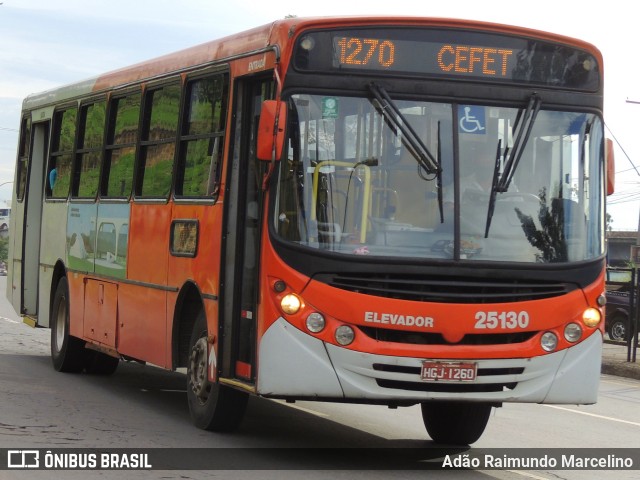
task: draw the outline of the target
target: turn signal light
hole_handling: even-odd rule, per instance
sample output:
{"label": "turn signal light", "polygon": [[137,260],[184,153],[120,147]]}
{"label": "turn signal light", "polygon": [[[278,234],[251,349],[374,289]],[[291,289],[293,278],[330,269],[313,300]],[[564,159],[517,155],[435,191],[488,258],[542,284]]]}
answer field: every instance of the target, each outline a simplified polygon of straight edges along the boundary
{"label": "turn signal light", "polygon": [[596,327],[600,322],[602,318],[601,314],[599,310],[594,308],[587,308],[583,313],[583,322],[589,327]]}
{"label": "turn signal light", "polygon": [[283,312],[287,314],[292,315],[298,312],[302,305],[302,301],[297,295],[293,294],[286,294],[281,300],[280,305]]}

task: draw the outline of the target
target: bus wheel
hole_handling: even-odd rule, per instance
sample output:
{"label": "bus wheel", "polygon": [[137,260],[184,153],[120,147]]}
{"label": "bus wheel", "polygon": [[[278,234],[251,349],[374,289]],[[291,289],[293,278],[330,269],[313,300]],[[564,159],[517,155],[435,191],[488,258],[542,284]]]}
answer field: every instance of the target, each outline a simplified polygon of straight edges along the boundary
{"label": "bus wheel", "polygon": [[236,429],[244,416],[248,398],[248,394],[217,383],[210,383],[207,373],[208,369],[207,328],[204,312],[201,311],[196,321],[190,340],[189,359],[187,369],[187,395],[190,412],[193,423],[198,427],[206,430],[219,431],[231,431]]}
{"label": "bus wheel", "polygon": [[421,403],[423,421],[430,437],[437,443],[453,445],[468,445],[478,440],[486,428],[491,411],[491,405],[480,403],[448,402]]}
{"label": "bus wheel", "polygon": [[85,349],[84,366],[86,373],[98,375],[110,375],[115,372],[119,364],[119,359],[103,353],[89,349]]}
{"label": "bus wheel", "polygon": [[81,340],[69,334],[69,297],[67,281],[64,276],[59,282],[57,286],[54,298],[53,305],[50,315],[51,341],[51,355],[54,368],[58,371],[75,373],[83,371],[84,365],[84,346]]}

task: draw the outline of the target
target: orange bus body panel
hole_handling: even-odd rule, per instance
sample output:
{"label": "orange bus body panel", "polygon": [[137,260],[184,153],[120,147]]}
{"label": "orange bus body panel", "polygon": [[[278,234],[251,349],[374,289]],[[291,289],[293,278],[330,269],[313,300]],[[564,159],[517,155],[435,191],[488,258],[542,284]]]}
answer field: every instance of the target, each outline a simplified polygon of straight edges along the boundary
{"label": "orange bus body panel", "polygon": [[85,285],[84,320],[83,325],[85,337],[102,345],[111,348],[116,348],[116,336],[118,285],[112,282],[103,281],[105,280],[85,278]]}
{"label": "orange bus body panel", "polygon": [[266,25],[235,35],[196,46],[174,53],[100,76],[95,83],[94,90],[97,91],[114,88],[133,83],[147,80],[173,72],[203,66],[220,59],[224,59],[248,52],[266,48],[269,44],[271,25]]}
{"label": "orange bus body panel", "polygon": [[166,303],[167,291],[129,284],[120,284],[119,289],[119,314],[118,351],[122,354],[137,359],[141,359],[159,366],[168,367],[165,348],[166,328]]}
{"label": "orange bus body panel", "polygon": [[197,222],[197,250],[195,258],[169,255],[168,276],[167,284],[173,286],[180,286],[186,281],[193,281],[203,294],[218,295],[220,258],[221,254],[221,227],[223,206],[220,200],[214,205],[187,205],[173,204],[172,216],[173,220],[192,220]]}
{"label": "orange bus body panel", "polygon": [[165,351],[166,339],[166,311],[167,293],[166,289],[152,287],[167,285],[168,251],[170,216],[170,207],[163,205],[133,203],[131,209],[127,277],[129,281],[137,282],[141,285],[123,284],[119,295],[119,322],[120,330],[118,350],[123,354],[146,360],[163,367],[167,362]]}

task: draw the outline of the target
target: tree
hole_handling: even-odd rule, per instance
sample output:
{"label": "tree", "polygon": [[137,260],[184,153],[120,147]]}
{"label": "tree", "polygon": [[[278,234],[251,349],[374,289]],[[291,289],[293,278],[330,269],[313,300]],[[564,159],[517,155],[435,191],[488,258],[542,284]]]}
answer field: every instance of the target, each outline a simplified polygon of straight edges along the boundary
{"label": "tree", "polygon": [[0,237],[0,261],[6,263],[8,258],[8,237]]}
{"label": "tree", "polygon": [[552,202],[551,208],[547,208],[546,187],[539,192],[540,204],[538,218],[541,227],[540,231],[536,228],[534,220],[531,216],[523,214],[521,210],[517,208],[515,210],[518,217],[521,222],[524,233],[531,245],[539,249],[543,253],[538,256],[538,261],[545,262],[563,262],[568,260],[568,255],[564,232],[564,206],[562,202]]}
{"label": "tree", "polygon": [[612,228],[613,220],[614,222],[612,215],[611,217],[610,213],[606,213],[606,231],[612,231],[613,227]]}

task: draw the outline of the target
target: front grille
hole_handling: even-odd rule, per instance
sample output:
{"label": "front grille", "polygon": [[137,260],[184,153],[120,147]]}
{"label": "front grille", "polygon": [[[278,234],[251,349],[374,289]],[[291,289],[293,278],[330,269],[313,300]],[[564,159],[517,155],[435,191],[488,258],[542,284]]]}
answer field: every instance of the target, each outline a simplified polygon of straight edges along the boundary
{"label": "front grille", "polygon": [[[421,373],[421,367],[417,366],[408,366],[376,363],[372,365],[374,370],[395,373],[402,373],[420,375]],[[518,375],[524,373],[524,367],[507,367],[505,368],[479,368],[477,372],[477,377],[486,376],[513,375]]]}
{"label": "front grille", "polygon": [[[507,381],[507,375],[509,380],[513,380],[513,375],[520,375],[525,371],[524,367],[506,367],[502,368],[479,368],[477,372],[477,377],[497,377],[493,383],[466,383],[462,382],[454,383],[442,381],[436,382],[412,381],[376,378],[376,382],[378,386],[385,388],[409,391],[459,393],[500,392],[506,390],[512,390],[517,386],[517,382]],[[419,378],[421,371],[421,367],[415,366],[410,366],[383,364],[376,363],[372,365],[373,370],[383,372],[417,375]],[[499,377],[504,376],[502,380]]]}
{"label": "front grille", "polygon": [[575,289],[575,284],[541,281],[482,278],[472,278],[394,274],[351,273],[339,274],[324,273],[316,275],[314,279],[340,289],[367,295],[405,300],[447,303],[482,303],[517,302],[550,298],[566,294]]}
{"label": "front grille", "polygon": [[423,382],[412,382],[382,379],[376,379],[376,383],[381,387],[399,390],[429,392],[458,393],[501,392],[505,390],[512,390],[516,387],[517,383],[502,383],[480,384],[453,383],[435,382],[431,383]]}
{"label": "front grille", "polygon": [[[380,341],[396,343],[426,345],[451,345],[440,333],[421,332],[405,331],[371,327],[357,326],[361,331],[370,338]],[[499,345],[523,343],[534,337],[539,332],[533,331],[527,332],[519,332],[484,334],[467,334],[455,345]]]}

